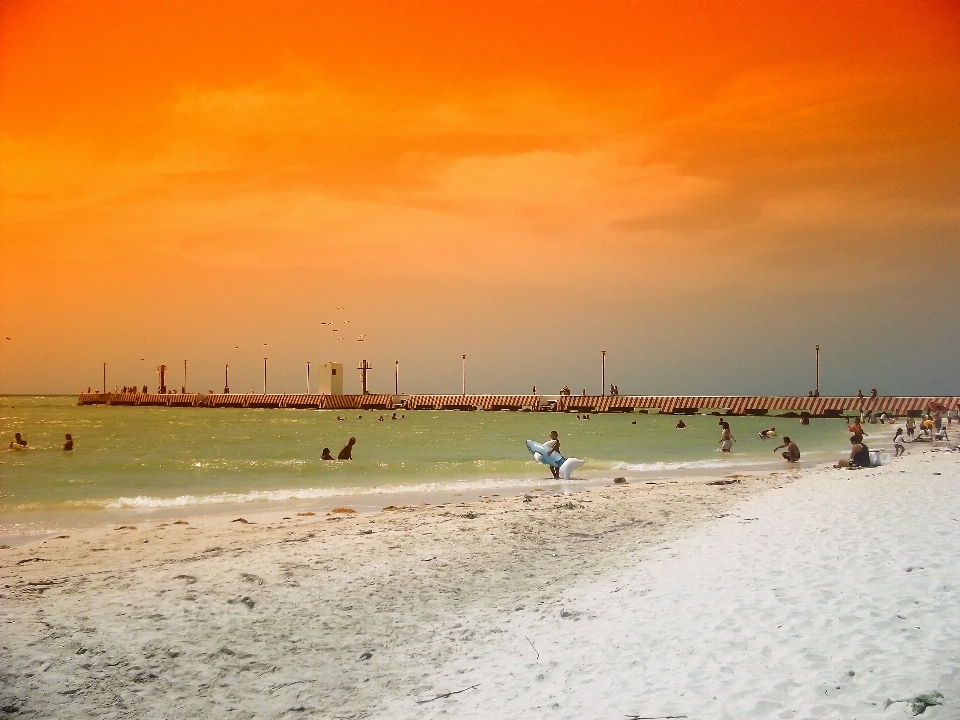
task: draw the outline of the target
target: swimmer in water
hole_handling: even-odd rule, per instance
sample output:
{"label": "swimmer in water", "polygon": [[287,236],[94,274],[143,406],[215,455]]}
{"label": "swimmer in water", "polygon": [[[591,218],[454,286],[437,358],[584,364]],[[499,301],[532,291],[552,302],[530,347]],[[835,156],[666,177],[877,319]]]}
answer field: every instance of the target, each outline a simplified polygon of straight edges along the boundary
{"label": "swimmer in water", "polygon": [[73,451],[73,442],[72,435],[68,432],[65,436],[65,442],[62,448],[64,452],[65,451]]}
{"label": "swimmer in water", "polygon": [[329,460],[331,461],[335,459],[332,455],[329,448],[323,448],[320,460]]}
{"label": "swimmer in water", "polygon": [[9,444],[8,449],[23,449],[27,448],[28,444],[26,440],[22,438],[21,433],[17,432],[15,435],[14,440]]}
{"label": "swimmer in water", "polygon": [[676,426],[676,429],[683,429],[687,427],[684,421],[682,419],[680,420],[679,420]]}
{"label": "swimmer in water", "polygon": [[758,435],[762,440],[766,440],[777,435],[775,426],[765,430],[759,431]]}
{"label": "swimmer in water", "polygon": [[352,448],[357,442],[355,437],[351,437],[347,443],[342,449],[338,455],[337,460],[352,460]]}

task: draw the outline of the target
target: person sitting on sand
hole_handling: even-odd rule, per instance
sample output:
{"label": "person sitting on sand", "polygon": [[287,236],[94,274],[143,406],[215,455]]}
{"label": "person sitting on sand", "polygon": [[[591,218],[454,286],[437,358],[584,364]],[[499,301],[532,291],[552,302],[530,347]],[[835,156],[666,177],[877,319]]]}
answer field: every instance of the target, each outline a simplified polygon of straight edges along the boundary
{"label": "person sitting on sand", "polygon": [[347,443],[338,454],[338,460],[352,460],[352,448],[357,442],[355,437],[351,437]]}
{"label": "person sitting on sand", "polygon": [[[555,452],[559,455],[560,453],[560,443],[557,431],[550,431],[550,439],[544,443],[544,447],[548,449],[548,454]],[[555,479],[559,479],[559,467],[552,465],[549,466],[552,475]]]}
{"label": "person sitting on sand", "polygon": [[73,451],[73,442],[72,435],[68,432],[65,436],[65,442],[62,448],[63,450],[68,452]]}
{"label": "person sitting on sand", "polygon": [[787,448],[785,452],[781,453],[782,457],[789,462],[795,463],[800,461],[800,452],[798,446],[793,442],[789,436],[784,436],[783,440],[783,444],[779,445],[774,451],[775,452],[783,448]]}
{"label": "person sitting on sand", "polygon": [[683,429],[687,427],[683,419],[680,419],[675,427],[677,428],[675,429]]}
{"label": "person sitting on sand", "polygon": [[862,435],[854,435],[850,438],[851,448],[851,452],[848,460],[840,460],[836,467],[864,467],[862,468],[870,467],[869,448],[863,441]]}
{"label": "person sitting on sand", "polygon": [[331,454],[330,449],[325,447],[322,451],[320,460],[329,460],[331,461],[335,459]]}
{"label": "person sitting on sand", "polygon": [[777,435],[776,428],[772,426],[771,428],[765,430],[759,431],[758,435],[762,440],[766,440]]}
{"label": "person sitting on sand", "polygon": [[895,448],[895,457],[900,457],[905,451],[903,429],[901,428],[897,428],[895,434],[894,440],[893,440]]}
{"label": "person sitting on sand", "polygon": [[720,442],[720,446],[721,452],[728,453],[732,453],[732,443],[736,441],[731,431],[729,424],[725,422],[722,422],[722,430]]}
{"label": "person sitting on sand", "polygon": [[26,440],[22,438],[21,433],[17,432],[15,435],[14,440],[9,444],[8,449],[25,449],[28,444]]}

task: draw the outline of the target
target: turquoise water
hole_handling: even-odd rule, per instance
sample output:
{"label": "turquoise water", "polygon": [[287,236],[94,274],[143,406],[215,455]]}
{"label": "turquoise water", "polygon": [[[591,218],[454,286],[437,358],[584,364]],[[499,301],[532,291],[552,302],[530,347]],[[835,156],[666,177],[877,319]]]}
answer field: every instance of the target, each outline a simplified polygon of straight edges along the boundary
{"label": "turquoise water", "polygon": [[[331,497],[357,493],[517,486],[549,477],[545,468],[533,462],[523,443],[526,438],[545,440],[550,430],[559,430],[564,454],[588,461],[577,476],[586,480],[622,476],[633,478],[785,465],[772,450],[780,442],[760,441],[755,433],[773,424],[800,444],[805,465],[839,458],[848,444],[843,420],[814,420],[808,427],[786,418],[732,418],[731,424],[738,441],[729,457],[717,452],[718,418],[710,416],[686,417],[687,430],[674,429],[678,417],[639,414],[593,415],[588,422],[566,414],[495,412],[405,412],[405,419],[392,421],[389,413],[350,412],[314,411],[77,406],[74,397],[6,397],[0,398],[0,436],[5,446],[18,430],[30,443],[29,451],[0,451],[0,522],[37,511],[102,510],[211,506],[246,502]],[[353,463],[319,461],[323,446],[335,455],[351,435],[358,438]],[[59,450],[68,431],[76,438],[73,454]]]}

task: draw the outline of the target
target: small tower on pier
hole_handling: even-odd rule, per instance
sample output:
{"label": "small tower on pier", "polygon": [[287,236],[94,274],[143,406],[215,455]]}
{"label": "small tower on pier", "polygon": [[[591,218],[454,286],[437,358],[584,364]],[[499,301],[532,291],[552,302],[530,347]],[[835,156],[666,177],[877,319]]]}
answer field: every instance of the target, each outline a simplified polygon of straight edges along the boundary
{"label": "small tower on pier", "polygon": [[343,364],[335,362],[328,362],[323,365],[319,381],[319,393],[327,395],[343,395]]}

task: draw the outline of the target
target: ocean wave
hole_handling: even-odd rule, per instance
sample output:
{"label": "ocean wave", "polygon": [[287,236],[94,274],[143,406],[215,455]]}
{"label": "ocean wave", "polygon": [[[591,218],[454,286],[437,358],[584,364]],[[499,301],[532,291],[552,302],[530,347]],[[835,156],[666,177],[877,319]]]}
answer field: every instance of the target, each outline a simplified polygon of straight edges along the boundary
{"label": "ocean wave", "polygon": [[434,493],[439,492],[454,493],[471,490],[485,491],[544,483],[555,484],[555,480],[543,478],[513,478],[427,483],[408,485],[384,486],[368,488],[349,487],[339,488],[310,488],[252,491],[245,493],[221,493],[205,495],[185,495],[169,498],[150,496],[124,497],[100,502],[99,506],[105,509],[154,509],[197,506],[333,498],[347,496],[372,496],[408,493]]}
{"label": "ocean wave", "polygon": [[746,460],[739,458],[732,458],[728,460],[719,460],[715,459],[695,461],[682,461],[668,462],[660,461],[648,463],[641,463],[615,462],[608,468],[612,470],[631,472],[659,472],[675,470],[733,468],[770,465],[769,464],[779,458],[772,458],[768,460]]}

